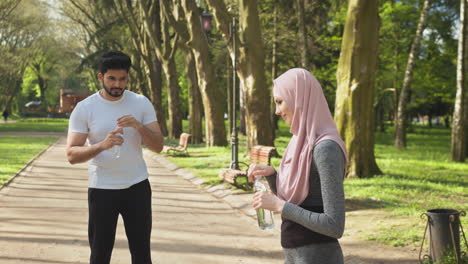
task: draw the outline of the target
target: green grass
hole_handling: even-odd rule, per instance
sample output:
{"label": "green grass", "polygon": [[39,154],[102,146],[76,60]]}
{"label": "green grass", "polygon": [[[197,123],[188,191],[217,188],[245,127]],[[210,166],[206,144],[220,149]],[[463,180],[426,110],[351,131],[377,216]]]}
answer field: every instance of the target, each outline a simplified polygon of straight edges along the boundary
{"label": "green grass", "polygon": [[[425,225],[427,220],[419,216],[430,209],[441,208],[449,208],[468,211],[468,164],[450,162],[450,130],[445,128],[415,127],[408,135],[408,147],[404,150],[398,150],[393,147],[393,130],[386,133],[377,133],[375,151],[377,162],[384,174],[366,179],[347,179],[344,184],[347,203],[355,206],[353,210],[368,209],[382,209],[386,211],[373,229],[359,235],[364,238],[395,246],[420,246]],[[218,175],[220,169],[229,167],[231,156],[231,147],[216,147],[208,148],[203,144],[192,145],[188,147],[190,156],[168,157],[179,166],[190,169],[197,176],[204,179],[209,186],[222,182]],[[57,138],[51,137],[21,137],[1,136],[0,141],[0,184],[13,175],[35,155]],[[20,119],[17,123],[0,124],[0,131],[46,131],[65,132],[68,124],[68,119]],[[290,137],[289,128],[281,121],[275,144],[279,153],[283,154]],[[249,164],[245,146],[245,136],[239,136],[239,161]],[[272,158],[272,166],[278,167],[281,158]],[[461,217],[462,224],[466,229],[468,225],[468,217]],[[166,139],[166,144],[177,145],[177,140]],[[241,169],[246,169],[246,165],[241,164]],[[187,127],[186,120],[183,127]]]}
{"label": "green grass", "polygon": [[[382,220],[375,229],[361,234],[364,238],[395,246],[420,246],[426,221],[419,216],[430,209],[441,208],[449,208],[468,211],[468,163],[457,163],[450,161],[450,130],[445,128],[415,127],[412,132],[408,134],[408,147],[404,150],[398,150],[393,147],[393,131],[388,129],[387,133],[376,133],[376,139],[375,152],[378,165],[385,174],[365,179],[347,179],[344,185],[347,204],[359,205],[354,209],[382,209],[388,212],[382,216]],[[230,147],[219,147],[207,148],[202,144],[189,146],[190,157],[170,157],[171,160],[180,166],[190,169],[194,174],[206,180],[207,184],[216,184],[221,182],[218,176],[219,170],[228,167],[230,162]],[[280,121],[280,128],[277,132],[278,137],[275,142],[278,152],[282,154],[290,138],[289,129],[284,123]],[[240,136],[240,144],[239,159],[248,164],[248,158],[245,154],[245,137]],[[462,223],[466,230],[468,226],[468,217],[461,217]],[[277,167],[280,162],[280,158],[272,158],[272,166]],[[177,143],[173,140],[168,142]]]}
{"label": "green grass", "polygon": [[[222,147],[213,147],[209,148],[203,143],[201,144],[190,144],[188,148],[190,156],[167,156],[170,160],[180,166],[191,170],[193,174],[205,180],[206,185],[213,185],[221,183],[222,181],[218,176],[220,170],[224,168],[229,168],[231,160],[231,150],[230,146]],[[247,169],[247,164],[249,164],[249,158],[246,152],[246,137],[241,135],[239,137],[239,155],[240,169]],[[282,133],[277,140],[277,148],[280,153],[283,153],[289,140],[289,133],[284,123],[280,123],[282,129],[278,132]],[[178,144],[178,139],[165,139],[165,144],[175,146]],[[272,166],[279,166],[280,158],[272,158]],[[188,126],[184,121],[184,127]]]}
{"label": "green grass", "polygon": [[[395,246],[403,246],[407,245],[418,246],[422,240],[426,219],[418,217],[429,209],[446,208],[467,211],[468,207],[468,163],[457,163],[450,161],[450,130],[443,128],[416,127],[413,133],[408,134],[408,147],[404,150],[397,150],[393,145],[393,131],[384,134],[380,133],[376,135],[376,146],[375,150],[377,162],[384,175],[366,179],[345,180],[345,192],[348,200],[363,200],[370,199],[374,202],[372,207],[387,209],[390,213],[388,221],[381,224],[378,230],[362,234],[368,238]],[[396,224],[388,224],[394,218],[407,220]],[[462,217],[462,226],[468,226],[468,221],[467,217]]]}
{"label": "green grass", "polygon": [[432,261],[432,259],[426,259],[421,262],[423,264],[453,264],[457,263],[462,264],[468,264],[468,255],[462,253],[467,251],[463,249],[463,244],[461,244],[462,248],[461,247],[461,252],[459,260],[458,261],[460,262],[457,262],[457,258],[454,253],[452,248],[450,251],[450,249],[445,252],[444,253],[442,258],[437,261]]}
{"label": "green grass", "polygon": [[0,132],[66,132],[68,127],[68,119],[52,118],[27,118],[23,119],[18,119],[16,123],[6,123],[0,122]]}
{"label": "green grass", "polygon": [[36,155],[44,149],[50,144],[56,141],[58,137],[29,137],[7,136],[0,136],[0,185],[2,184],[13,176],[29,161]]}

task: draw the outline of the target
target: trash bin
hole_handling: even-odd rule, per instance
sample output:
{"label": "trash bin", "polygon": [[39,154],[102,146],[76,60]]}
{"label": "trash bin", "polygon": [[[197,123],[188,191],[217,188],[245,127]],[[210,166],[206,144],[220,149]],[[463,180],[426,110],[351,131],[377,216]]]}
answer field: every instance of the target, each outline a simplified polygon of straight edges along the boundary
{"label": "trash bin", "polygon": [[[421,215],[423,216],[427,216],[427,222],[420,253],[420,262],[422,262],[421,258],[421,254],[424,243],[424,241],[427,231],[428,226],[429,228],[429,257],[431,261],[438,261],[443,259],[443,257],[453,253],[455,256],[458,264],[460,257],[460,215],[465,215],[465,212],[460,212],[453,209],[432,209]],[[464,236],[465,242],[466,244],[466,239]]]}

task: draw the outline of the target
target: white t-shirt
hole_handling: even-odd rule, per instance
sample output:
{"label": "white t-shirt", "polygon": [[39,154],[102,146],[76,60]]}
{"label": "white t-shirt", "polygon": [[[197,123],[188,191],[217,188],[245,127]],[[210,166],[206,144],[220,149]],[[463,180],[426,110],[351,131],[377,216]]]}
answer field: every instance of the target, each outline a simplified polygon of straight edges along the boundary
{"label": "white t-shirt", "polygon": [[[71,115],[69,123],[69,133],[74,132],[88,134],[87,143],[92,145],[103,141],[109,133],[115,129],[117,125],[117,119],[122,116],[130,114],[143,125],[157,121],[154,108],[150,101],[144,96],[125,90],[122,98],[117,101],[110,101],[103,98],[98,92],[90,96],[77,104]],[[144,161],[141,146],[142,142],[141,135],[134,128],[126,127],[123,131],[124,142],[121,147],[119,158],[115,158],[112,154],[112,148],[107,150],[103,151],[89,161],[89,179],[88,186],[91,188],[108,189],[124,189],[129,187],[148,178],[148,173],[146,165]]]}

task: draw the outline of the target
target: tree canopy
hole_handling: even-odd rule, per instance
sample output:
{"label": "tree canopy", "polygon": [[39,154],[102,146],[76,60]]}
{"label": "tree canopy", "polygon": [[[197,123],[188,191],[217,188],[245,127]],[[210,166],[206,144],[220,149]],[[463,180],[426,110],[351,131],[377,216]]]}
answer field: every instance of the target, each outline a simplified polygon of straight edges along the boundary
{"label": "tree canopy", "polygon": [[[233,76],[232,59],[237,58],[236,72],[239,96],[241,131],[247,134],[249,144],[273,144],[271,132],[275,119],[270,118],[274,111],[270,104],[272,80],[289,68],[304,67],[318,79],[324,90],[330,109],[334,114],[337,95],[337,73],[348,9],[348,0],[298,0],[293,2],[284,0],[251,1],[219,0],[194,1],[199,6],[192,6],[180,1],[71,0],[67,1],[19,0],[3,0],[0,4],[0,50],[3,56],[0,66],[0,106],[19,114],[25,114],[25,104],[30,101],[42,101],[42,111],[49,112],[59,111],[59,90],[65,88],[88,93],[97,91],[101,87],[96,77],[96,62],[100,55],[111,49],[118,49],[129,54],[134,62],[128,89],[144,94],[152,101],[158,113],[158,119],[166,136],[177,137],[182,131],[181,121],[192,115],[190,128],[200,142],[204,133],[210,145],[225,145],[227,141],[223,118],[227,114],[230,119]],[[460,2],[453,0],[431,0],[427,12],[427,17],[420,43],[413,60],[412,76],[407,102],[407,122],[423,118],[443,120],[449,126],[455,103]],[[374,127],[383,130],[396,119],[401,90],[404,86],[405,73],[425,1],[421,0],[380,0],[378,4],[378,47],[375,54],[368,54],[377,58],[373,91]],[[203,32],[201,25],[202,13],[211,17],[211,29]],[[232,19],[239,25],[234,32],[230,32]],[[239,45],[234,49],[231,44],[234,37]],[[201,126],[202,119],[206,120],[204,132]]]}

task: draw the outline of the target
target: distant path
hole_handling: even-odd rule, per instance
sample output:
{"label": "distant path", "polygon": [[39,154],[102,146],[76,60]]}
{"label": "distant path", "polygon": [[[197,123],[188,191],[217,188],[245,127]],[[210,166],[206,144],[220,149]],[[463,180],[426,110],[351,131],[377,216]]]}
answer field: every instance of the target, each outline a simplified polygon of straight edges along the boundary
{"label": "distant path", "polygon": [[38,137],[45,136],[51,136],[66,137],[67,133],[68,132],[31,132],[27,131],[25,132],[0,132],[0,136],[40,136]]}
{"label": "distant path", "polygon": [[[16,120],[7,120],[6,124],[7,123],[15,123],[18,121]],[[5,124],[5,121],[2,119],[4,118],[0,119],[1,121],[0,120],[0,125],[3,124]]]}
{"label": "distant path", "polygon": [[[0,264],[46,264],[89,263],[89,250],[87,236],[87,164],[70,165],[65,158],[65,144],[66,138],[62,137],[7,186],[0,191]],[[153,218],[152,249],[153,263],[162,264],[248,264],[279,264],[283,262],[278,233],[259,230],[255,221],[232,208],[227,204],[200,189],[195,185],[178,176],[146,155],[153,192]],[[119,219],[118,230],[111,264],[131,264],[128,247],[121,219]]]}

